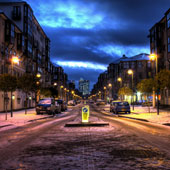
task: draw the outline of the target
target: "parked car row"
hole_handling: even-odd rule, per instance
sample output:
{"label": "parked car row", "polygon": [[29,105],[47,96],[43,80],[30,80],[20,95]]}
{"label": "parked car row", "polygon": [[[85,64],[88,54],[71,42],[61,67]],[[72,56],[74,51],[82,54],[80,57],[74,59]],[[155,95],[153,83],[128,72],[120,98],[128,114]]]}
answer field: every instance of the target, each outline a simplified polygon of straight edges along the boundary
{"label": "parked car row", "polygon": [[48,114],[52,114],[61,113],[61,111],[65,111],[67,110],[67,106],[66,102],[65,102],[62,100],[56,100],[53,98],[43,98],[45,99],[41,99],[37,105],[36,108],[36,113],[39,114],[44,114],[44,113]]}

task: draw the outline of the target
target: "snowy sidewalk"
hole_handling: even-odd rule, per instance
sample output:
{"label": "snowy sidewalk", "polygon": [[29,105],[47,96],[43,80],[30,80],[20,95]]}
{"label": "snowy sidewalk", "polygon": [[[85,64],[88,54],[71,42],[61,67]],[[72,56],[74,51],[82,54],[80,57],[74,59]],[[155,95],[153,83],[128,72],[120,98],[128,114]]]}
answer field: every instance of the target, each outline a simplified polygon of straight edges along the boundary
{"label": "snowy sidewalk", "polygon": [[25,114],[25,110],[18,111],[14,111],[13,113],[13,117],[11,117],[11,113],[9,111],[7,114],[7,121],[6,118],[6,114],[4,113],[0,113],[0,132],[2,128],[4,131],[4,127],[6,130],[8,126],[8,129],[12,127],[22,126],[26,124],[30,123],[31,120],[35,120],[40,119],[51,117],[51,115],[36,115],[36,113],[35,109],[29,109],[28,111],[27,109],[27,114]]}
{"label": "snowy sidewalk", "polygon": [[136,106],[135,106],[133,111],[132,106],[131,109],[131,114],[127,115],[128,114],[125,114],[121,116],[131,117],[129,118],[143,119],[153,123],[164,124],[169,124],[170,126],[170,113],[169,111],[161,110],[159,111],[159,115],[157,115],[157,111],[156,108],[150,107],[150,111],[148,107]]}
{"label": "snowy sidewalk", "polygon": [[[164,124],[169,124],[170,126],[170,112],[165,110],[160,109],[159,115],[157,115],[157,111],[156,108],[150,107],[150,110],[148,107],[136,106],[135,106],[133,111],[132,106],[131,109],[131,114],[120,114],[120,116],[122,116],[130,118],[141,119],[146,120],[153,123]],[[106,105],[104,108],[105,111],[109,112],[110,108],[110,105]]]}

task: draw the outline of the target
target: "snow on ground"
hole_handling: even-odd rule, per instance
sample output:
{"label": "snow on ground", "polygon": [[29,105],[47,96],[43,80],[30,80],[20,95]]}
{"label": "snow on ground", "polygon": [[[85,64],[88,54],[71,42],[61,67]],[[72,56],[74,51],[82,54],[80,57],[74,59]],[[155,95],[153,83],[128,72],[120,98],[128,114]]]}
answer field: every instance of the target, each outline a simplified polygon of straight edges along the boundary
{"label": "snow on ground", "polygon": [[[149,122],[161,124],[170,124],[170,113],[169,111],[161,110],[160,111],[159,115],[157,115],[157,111],[156,108],[150,107],[151,108],[139,106],[135,106],[134,109],[134,111],[132,107],[131,108],[131,114],[121,114],[121,116],[132,117],[130,118],[145,119],[149,121]],[[104,110],[108,112],[110,111],[110,107],[109,105],[105,105],[103,109]]]}
{"label": "snow on ground", "polygon": [[[25,110],[17,111],[13,112],[13,117],[11,117],[11,113],[9,111],[7,114],[7,121],[6,118],[6,113],[0,113],[0,131],[2,131],[14,128],[20,126],[26,125],[26,124],[30,123],[31,120],[35,120],[39,119],[48,118],[52,116],[53,115],[37,115],[35,109],[29,109],[28,111],[27,109],[27,114],[25,114]],[[64,114],[66,114],[71,110],[73,109],[69,108],[67,112],[64,112]],[[60,114],[56,115],[59,117],[62,115]]]}

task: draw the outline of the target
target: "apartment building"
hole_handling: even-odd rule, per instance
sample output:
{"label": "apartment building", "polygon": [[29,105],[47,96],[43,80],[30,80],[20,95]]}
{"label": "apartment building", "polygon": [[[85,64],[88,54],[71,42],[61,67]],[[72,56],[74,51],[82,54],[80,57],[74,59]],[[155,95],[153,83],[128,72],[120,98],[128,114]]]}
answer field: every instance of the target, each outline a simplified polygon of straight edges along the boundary
{"label": "apartment building", "polygon": [[[92,91],[94,95],[97,91],[101,91],[103,97],[105,94],[109,97],[109,101],[111,99],[118,99],[118,94],[117,96],[118,90],[122,87],[126,87],[133,88],[133,92],[137,92],[136,88],[138,83],[142,80],[145,79],[149,78],[153,78],[155,72],[154,67],[154,62],[149,60],[149,54],[142,53],[131,57],[128,57],[124,55],[120,58],[109,64],[109,65],[106,72],[102,74],[99,75],[98,81],[96,85],[94,85],[94,87]],[[133,86],[132,83],[132,75],[128,75],[128,71],[130,68],[133,72]],[[121,78],[121,81],[118,81],[118,78]],[[98,88],[97,89],[97,90],[94,89]]]}
{"label": "apartment building", "polygon": [[[158,61],[158,72],[162,69],[170,69],[170,9],[168,9],[165,13],[161,20],[154,24],[150,30],[149,31],[150,45],[150,52],[156,54]],[[170,91],[167,89],[163,89],[165,90],[161,91],[161,104],[169,105],[170,103]]]}
{"label": "apartment building", "polygon": [[[33,13],[32,8],[25,1],[15,0],[0,0],[0,52],[1,50],[0,57],[0,74],[7,73],[19,76],[24,73],[32,74],[36,75],[37,73],[41,74],[41,81],[44,87],[47,87],[51,85],[51,73],[50,50],[50,41],[41,27]],[[18,90],[13,93],[13,109],[19,109],[24,107],[25,103],[25,97],[23,92]],[[35,104],[35,94],[30,93],[28,104],[29,107],[33,107]],[[14,64],[12,62],[13,57],[19,57],[19,62]],[[0,111],[4,110],[3,102],[1,102],[0,107]],[[0,100],[3,101],[3,94],[0,94]],[[8,97],[10,100],[10,96],[8,93]]]}

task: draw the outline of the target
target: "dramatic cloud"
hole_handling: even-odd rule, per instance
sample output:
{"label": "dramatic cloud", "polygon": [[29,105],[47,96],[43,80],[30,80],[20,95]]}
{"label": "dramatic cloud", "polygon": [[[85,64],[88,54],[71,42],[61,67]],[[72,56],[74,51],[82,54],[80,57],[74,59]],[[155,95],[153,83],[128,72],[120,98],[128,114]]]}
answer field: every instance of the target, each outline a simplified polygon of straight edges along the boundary
{"label": "dramatic cloud", "polygon": [[27,1],[33,9],[36,17],[51,40],[51,60],[56,63],[62,65],[66,73],[68,73],[69,79],[73,79],[78,80],[82,77],[91,81],[91,86],[96,81],[99,74],[104,71],[109,63],[113,62],[116,58],[120,57],[124,54],[129,57],[141,53],[150,53],[149,40],[147,37],[149,33],[149,29],[164,16],[164,13],[169,9],[169,0],[102,0],[52,0],[48,1],[44,0],[27,0]]}

